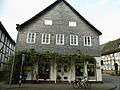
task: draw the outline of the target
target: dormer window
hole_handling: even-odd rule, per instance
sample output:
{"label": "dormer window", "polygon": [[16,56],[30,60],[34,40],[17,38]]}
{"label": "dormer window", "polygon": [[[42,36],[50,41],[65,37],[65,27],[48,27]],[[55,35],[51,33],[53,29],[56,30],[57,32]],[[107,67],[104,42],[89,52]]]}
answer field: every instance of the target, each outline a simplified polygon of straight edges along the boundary
{"label": "dormer window", "polygon": [[69,21],[69,26],[74,27],[76,27],[76,22],[70,21]]}
{"label": "dormer window", "polygon": [[52,20],[45,20],[45,25],[52,25]]}

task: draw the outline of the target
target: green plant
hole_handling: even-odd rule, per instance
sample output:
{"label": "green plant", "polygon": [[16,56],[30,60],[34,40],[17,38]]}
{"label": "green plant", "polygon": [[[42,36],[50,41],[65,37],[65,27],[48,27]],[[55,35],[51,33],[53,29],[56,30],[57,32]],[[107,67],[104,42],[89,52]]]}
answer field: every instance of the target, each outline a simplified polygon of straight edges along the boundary
{"label": "green plant", "polygon": [[[23,73],[27,72],[26,71],[26,69],[28,69],[32,71],[32,75],[34,70],[34,65],[38,62],[50,62],[50,61],[59,63],[64,64],[64,63],[68,63],[68,67],[71,68],[71,66],[73,63],[74,62],[77,60],[80,61],[85,62],[89,61],[87,62],[96,62],[95,58],[92,56],[81,54],[61,54],[57,53],[53,52],[55,53],[47,52],[41,53],[37,52],[33,49],[29,49],[29,50],[18,51],[15,55],[15,62],[13,76],[13,80],[18,82],[18,81],[20,70],[22,59],[22,54],[25,54],[25,60],[23,66]],[[12,56],[9,61],[9,63],[8,61],[9,67],[11,67],[13,58],[13,56]],[[23,76],[25,79],[24,73]],[[53,64],[53,68],[55,68],[54,66]],[[9,68],[10,69],[11,71],[11,68]],[[28,67],[30,68],[27,68]]]}

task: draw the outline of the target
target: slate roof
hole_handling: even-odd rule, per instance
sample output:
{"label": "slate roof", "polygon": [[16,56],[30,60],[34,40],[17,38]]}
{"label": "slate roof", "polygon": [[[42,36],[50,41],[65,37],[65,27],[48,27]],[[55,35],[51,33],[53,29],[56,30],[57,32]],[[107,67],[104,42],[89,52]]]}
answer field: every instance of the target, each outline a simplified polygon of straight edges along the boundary
{"label": "slate roof", "polygon": [[[66,5],[72,9],[74,13],[76,13],[81,19],[84,20],[90,27],[93,28],[93,30],[95,30],[100,35],[102,34],[99,30],[95,28],[94,26],[88,22],[82,15],[79,14],[66,0],[57,0],[57,1],[55,1],[55,2],[43,10],[43,11],[40,12],[28,20],[21,24],[19,28],[19,30],[20,30],[25,27],[27,25],[34,20],[37,19],[37,17],[40,17],[41,15],[45,14],[45,12],[46,12],[52,9],[52,8],[54,8],[56,5],[58,5],[59,3],[63,1]],[[17,30],[18,30],[18,27],[17,27]],[[18,26],[18,25],[17,25]]]}
{"label": "slate roof", "polygon": [[101,55],[105,55],[117,52],[120,52],[120,37],[119,39],[111,41],[102,45],[101,46]]}
{"label": "slate roof", "polygon": [[3,32],[4,32],[6,36],[10,39],[10,40],[15,46],[15,42],[14,41],[10,36],[1,22],[0,20],[0,28],[2,31]]}

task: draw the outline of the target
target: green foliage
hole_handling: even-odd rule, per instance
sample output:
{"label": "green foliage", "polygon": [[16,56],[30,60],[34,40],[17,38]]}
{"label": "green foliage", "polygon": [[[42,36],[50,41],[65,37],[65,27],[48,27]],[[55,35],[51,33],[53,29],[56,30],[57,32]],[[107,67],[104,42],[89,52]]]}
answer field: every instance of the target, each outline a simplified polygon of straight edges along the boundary
{"label": "green foliage", "polygon": [[[49,62],[51,61],[61,63],[65,63],[67,62],[69,67],[71,67],[72,63],[73,65],[72,61],[81,60],[79,61],[85,62],[87,61],[92,62],[90,61],[94,62],[96,61],[94,57],[88,55],[78,54],[80,55],[74,54],[70,55],[66,54],[50,53],[50,52],[39,53],[34,50],[35,49],[29,49],[31,50],[18,51],[15,55],[15,62],[14,67],[13,80],[18,81],[20,70],[22,59],[21,61],[22,57],[22,54],[25,54],[25,59],[23,67],[23,70],[24,68],[23,73],[25,72],[24,71],[28,69],[29,70],[31,66],[32,71],[31,69],[32,73],[33,73],[34,67],[35,64],[39,62]],[[8,63],[9,65],[11,67],[12,64],[13,56],[12,56],[9,61]],[[27,67],[28,65],[29,69]],[[10,70],[12,69],[10,68]],[[24,74],[23,75],[24,78]]]}

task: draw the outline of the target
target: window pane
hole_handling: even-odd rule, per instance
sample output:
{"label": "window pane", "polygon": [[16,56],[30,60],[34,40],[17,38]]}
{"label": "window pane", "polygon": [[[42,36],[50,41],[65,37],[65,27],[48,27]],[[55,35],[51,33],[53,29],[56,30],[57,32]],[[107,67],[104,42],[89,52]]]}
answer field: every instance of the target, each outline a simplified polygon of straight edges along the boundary
{"label": "window pane", "polygon": [[43,36],[43,42],[45,42],[45,33]]}
{"label": "window pane", "polygon": [[73,36],[71,36],[71,44],[73,44]]}
{"label": "window pane", "polygon": [[34,32],[32,35],[31,42],[34,42],[34,34],[35,36]]}
{"label": "window pane", "polygon": [[87,45],[87,37],[85,37],[85,45]]}
{"label": "window pane", "polygon": [[30,42],[31,37],[31,33],[29,33],[28,36],[28,42]]}
{"label": "window pane", "polygon": [[57,43],[59,43],[59,35],[57,35]]}
{"label": "window pane", "polygon": [[60,43],[62,44],[63,42],[63,35],[61,35]]}
{"label": "window pane", "polygon": [[75,35],[74,38],[74,44],[76,44],[76,40],[77,40]]}
{"label": "window pane", "polygon": [[46,43],[50,42],[49,41],[49,35],[47,33],[46,38]]}

